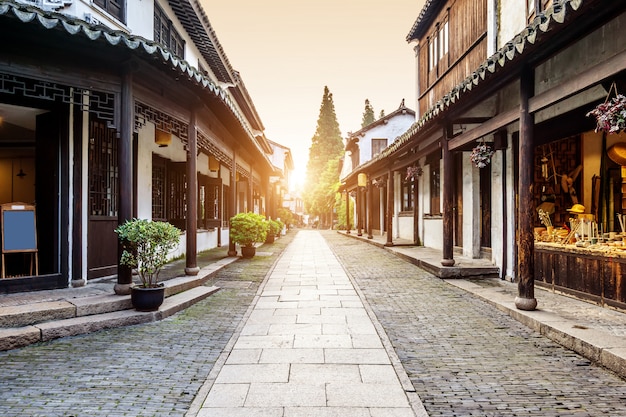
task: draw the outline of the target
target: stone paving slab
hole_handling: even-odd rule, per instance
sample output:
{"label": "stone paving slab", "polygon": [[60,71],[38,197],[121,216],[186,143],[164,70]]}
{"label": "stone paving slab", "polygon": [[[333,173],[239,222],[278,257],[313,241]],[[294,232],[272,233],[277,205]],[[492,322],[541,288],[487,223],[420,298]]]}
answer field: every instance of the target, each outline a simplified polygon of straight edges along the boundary
{"label": "stone paving slab", "polygon": [[225,362],[216,372],[215,381],[210,381],[197,416],[241,415],[320,416],[416,416],[390,357],[390,353],[383,345],[371,318],[345,272],[317,231],[298,235],[277,262],[261,288],[240,331],[235,337]]}
{"label": "stone paving slab", "polygon": [[[479,416],[483,417],[558,416],[594,417],[604,415],[626,416],[625,380],[617,375],[621,368],[608,364],[610,355],[618,362],[618,355],[625,353],[624,342],[619,343],[622,348],[609,348],[624,334],[625,314],[536,288],[535,296],[538,300],[538,311],[521,312],[514,307],[517,285],[496,279],[465,280],[461,279],[443,280],[397,256],[393,247],[382,250],[370,244],[331,231],[322,233],[350,275],[387,334],[416,392],[430,416]],[[598,352],[582,356],[547,337],[548,329],[559,334],[563,339],[570,338],[583,347],[592,343],[601,348],[599,362],[594,362]],[[404,252],[417,256],[423,252],[406,247]]]}

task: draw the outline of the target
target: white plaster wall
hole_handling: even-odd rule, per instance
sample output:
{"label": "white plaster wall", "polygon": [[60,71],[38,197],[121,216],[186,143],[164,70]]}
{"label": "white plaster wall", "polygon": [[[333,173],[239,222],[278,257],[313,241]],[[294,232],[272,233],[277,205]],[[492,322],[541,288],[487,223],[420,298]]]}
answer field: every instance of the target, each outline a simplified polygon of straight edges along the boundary
{"label": "white plaster wall", "polygon": [[423,245],[432,248],[442,250],[443,248],[443,223],[442,218],[438,217],[434,218],[426,218],[424,221],[424,232]]}
{"label": "white plaster wall", "polygon": [[399,238],[404,239],[413,240],[413,215],[408,215],[398,216],[398,222]]}
{"label": "white plaster wall", "polygon": [[497,12],[497,24],[498,28],[497,49],[499,49],[524,29],[527,25],[525,0],[499,0],[500,8]]}
{"label": "white plaster wall", "polygon": [[[502,269],[503,261],[505,254],[503,253],[505,245],[502,240],[503,232],[504,218],[503,205],[505,197],[502,186],[503,177],[502,172],[505,168],[503,166],[503,151],[496,151],[491,160],[492,170],[491,197],[491,234],[492,262]],[[501,270],[501,274],[505,271]]]}
{"label": "white plaster wall", "polygon": [[172,142],[169,146],[161,148],[154,143],[155,127],[153,123],[148,123],[138,132],[139,142],[137,160],[137,215],[139,218],[152,219],[152,209],[151,205],[152,199],[152,154],[155,153],[167,159],[178,162],[182,162],[186,161],[186,152],[181,141],[173,135]]}
{"label": "white plaster wall", "polygon": [[365,136],[359,139],[359,149],[360,165],[372,159],[372,139],[381,139],[388,138],[387,146],[391,145],[396,139],[404,133],[415,121],[414,115],[408,114],[399,114],[389,119],[387,123],[376,126],[365,132]]}
{"label": "white plaster wall", "polygon": [[398,214],[401,209],[401,178],[399,172],[394,172],[394,199],[393,222],[393,238],[400,238],[400,229],[399,218]]}
{"label": "white plaster wall", "polygon": [[486,58],[492,55],[496,52],[497,48],[498,20],[498,6],[501,0],[488,0],[487,9],[487,56]]}
{"label": "white plaster wall", "polygon": [[506,246],[507,266],[504,277],[511,281],[515,281],[516,277],[515,268],[515,252],[516,244],[515,229],[516,223],[515,200],[515,192],[514,163],[513,159],[514,153],[511,145],[512,141],[511,134],[507,133],[509,146],[506,151],[506,173],[507,205],[507,211],[505,220],[507,224],[507,239]]}
{"label": "white plaster wall", "polygon": [[[462,164],[463,174],[463,188],[462,192],[463,206],[463,246],[462,251],[463,255],[472,258],[478,258],[480,255],[480,223],[481,219],[480,206],[480,169],[476,167],[470,162],[470,152],[464,152]],[[490,165],[481,169],[492,169]]]}

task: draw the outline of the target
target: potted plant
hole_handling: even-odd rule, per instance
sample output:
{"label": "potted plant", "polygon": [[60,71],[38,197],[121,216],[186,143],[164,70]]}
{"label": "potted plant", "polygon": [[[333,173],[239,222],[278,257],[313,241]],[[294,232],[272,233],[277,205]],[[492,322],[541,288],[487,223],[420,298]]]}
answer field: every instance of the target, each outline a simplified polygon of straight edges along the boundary
{"label": "potted plant", "polygon": [[[593,116],[596,120],[596,132],[603,131],[607,133],[618,133],[626,129],[626,98],[624,95],[616,93],[616,96],[609,101],[608,96],[605,102],[598,105],[594,109],[587,113],[587,116]],[[609,95],[614,86],[612,85]]]}
{"label": "potted plant", "polygon": [[143,219],[132,219],[119,226],[115,230],[121,242],[123,249],[120,260],[120,264],[135,269],[140,277],[140,283],[131,286],[131,300],[136,309],[142,311],[152,311],[158,309],[164,299],[164,283],[158,283],[158,276],[162,267],[167,261],[168,253],[177,246],[181,231],[170,223]]}
{"label": "potted plant", "polygon": [[474,148],[472,150],[470,157],[471,162],[478,168],[484,168],[489,164],[494,153],[494,150],[490,146],[483,142],[481,142]]}
{"label": "potted plant", "polygon": [[270,219],[268,222],[268,229],[267,236],[265,242],[268,243],[273,243],[275,239],[280,233],[282,229],[282,223],[276,220]]}
{"label": "potted plant", "polygon": [[239,213],[230,219],[230,239],[234,242],[239,244],[242,248],[242,256],[245,258],[250,258],[254,256],[256,252],[255,243],[264,242],[267,234],[269,225],[264,216],[250,212],[248,213]]}

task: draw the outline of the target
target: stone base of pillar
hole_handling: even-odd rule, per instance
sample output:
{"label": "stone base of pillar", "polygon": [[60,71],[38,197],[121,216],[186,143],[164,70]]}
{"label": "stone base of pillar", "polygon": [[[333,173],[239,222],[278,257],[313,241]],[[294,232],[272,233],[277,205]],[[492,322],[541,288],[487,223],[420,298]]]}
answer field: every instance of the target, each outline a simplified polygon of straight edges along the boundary
{"label": "stone base of pillar", "polygon": [[115,294],[120,295],[129,295],[131,292],[130,288],[131,284],[122,284],[116,283],[114,287],[114,290]]}
{"label": "stone base of pillar", "polygon": [[523,298],[519,296],[515,298],[515,305],[517,309],[527,311],[534,311],[536,308],[537,304],[537,300],[534,298],[531,299],[527,298]]}
{"label": "stone base of pillar", "polygon": [[185,274],[189,276],[194,276],[198,275],[200,268],[196,266],[197,267],[186,267],[185,270]]}
{"label": "stone base of pillar", "polygon": [[71,280],[71,286],[74,288],[82,287],[86,285],[86,280],[82,279],[77,279],[79,280]]}
{"label": "stone base of pillar", "polygon": [[454,266],[455,262],[455,260],[453,259],[442,259],[441,261],[441,265],[446,267],[450,267]]}

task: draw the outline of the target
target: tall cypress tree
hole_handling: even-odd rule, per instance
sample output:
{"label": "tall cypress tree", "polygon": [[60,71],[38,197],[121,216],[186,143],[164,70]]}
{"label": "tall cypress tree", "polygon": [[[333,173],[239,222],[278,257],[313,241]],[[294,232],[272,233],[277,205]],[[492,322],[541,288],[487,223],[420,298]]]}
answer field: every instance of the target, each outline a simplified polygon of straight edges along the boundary
{"label": "tall cypress tree", "polygon": [[[339,181],[339,172],[336,173],[336,178],[331,181],[323,175],[331,161],[336,161],[343,155],[344,147],[337,119],[332,95],[327,86],[325,86],[316,129],[309,152],[309,159],[307,165],[307,178],[304,193],[305,204],[310,215],[322,215],[328,204],[323,201],[333,201],[332,197],[336,191],[334,183]],[[326,181],[319,181],[323,176]]]}
{"label": "tall cypress tree", "polygon": [[365,99],[365,108],[363,113],[362,120],[361,128],[363,128],[374,122],[376,120],[375,117],[374,110],[369,101],[369,99]]}

